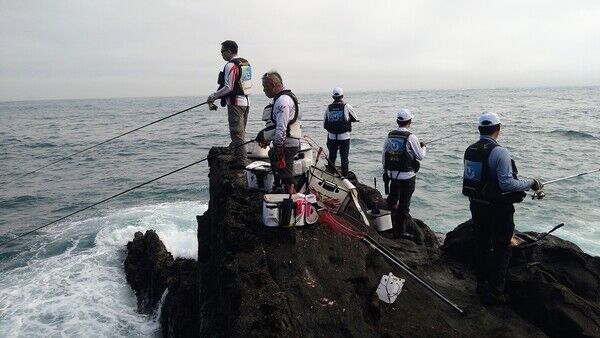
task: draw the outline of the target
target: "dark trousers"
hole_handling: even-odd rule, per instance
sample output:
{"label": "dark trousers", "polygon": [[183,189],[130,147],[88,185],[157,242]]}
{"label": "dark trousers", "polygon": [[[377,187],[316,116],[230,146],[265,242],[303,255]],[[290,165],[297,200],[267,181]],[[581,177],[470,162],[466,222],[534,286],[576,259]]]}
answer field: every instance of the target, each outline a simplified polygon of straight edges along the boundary
{"label": "dark trousers", "polygon": [[338,148],[340,154],[342,175],[347,177],[349,169],[349,157],[350,139],[344,140],[333,140],[328,138],[327,142],[327,146],[329,154],[330,167],[331,165],[335,166],[337,156]]}
{"label": "dark trousers", "polygon": [[228,119],[231,141],[230,148],[239,147],[234,150],[236,163],[245,166],[246,158],[246,146],[239,146],[245,142],[245,130],[248,118],[249,106],[243,107],[244,106],[227,105],[228,115]]}
{"label": "dark trousers", "polygon": [[280,187],[284,193],[288,193],[290,188],[292,184],[295,184],[293,173],[294,158],[299,151],[300,151],[300,147],[283,147],[284,157],[286,163],[285,167],[281,169],[277,167],[278,161],[278,156],[280,156],[276,153],[280,151],[280,147],[273,146],[269,151],[269,158],[271,163],[271,167],[274,175],[274,189]]}
{"label": "dark trousers", "polygon": [[478,283],[488,282],[491,291],[500,294],[504,292],[506,275],[512,251],[510,246],[510,242],[515,228],[513,216],[515,210],[512,204],[492,204],[488,205],[471,201],[470,206],[473,221],[474,239],[474,262]]}
{"label": "dark trousers", "polygon": [[412,219],[409,212],[411,198],[415,190],[416,175],[411,178],[406,180],[399,180],[391,179],[390,188],[390,193],[387,198],[387,204],[391,211],[395,209],[395,213],[393,227],[395,234],[401,234],[407,231],[407,223],[411,221]]}

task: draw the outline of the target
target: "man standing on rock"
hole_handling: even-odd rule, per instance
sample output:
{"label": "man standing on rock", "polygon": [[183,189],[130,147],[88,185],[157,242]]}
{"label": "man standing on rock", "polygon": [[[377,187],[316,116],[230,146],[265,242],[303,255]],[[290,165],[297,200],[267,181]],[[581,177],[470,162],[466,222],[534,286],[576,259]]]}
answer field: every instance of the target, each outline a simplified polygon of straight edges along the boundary
{"label": "man standing on rock", "polygon": [[329,151],[329,162],[328,166],[331,171],[335,171],[335,165],[338,149],[340,154],[341,164],[341,174],[347,177],[349,170],[349,161],[350,133],[352,129],[351,122],[357,122],[356,116],[353,107],[343,101],[343,88],[335,87],[332,93],[333,103],[329,104],[325,112],[323,126],[328,132],[327,147]]}
{"label": "man standing on rock", "polygon": [[537,191],[543,187],[539,180],[518,180],[516,166],[507,149],[497,143],[501,125],[498,114],[488,112],[481,115],[479,119],[479,127],[480,137],[479,141],[469,146],[465,152],[464,159],[463,194],[469,197],[474,233],[474,259],[477,281],[477,292],[485,303],[492,304],[505,304],[508,299],[504,293],[505,285],[505,279],[511,254],[510,244],[515,226],[513,218],[515,210],[513,204],[521,202],[525,196],[524,191],[531,189]]}
{"label": "man standing on rock", "polygon": [[218,80],[219,87],[217,91],[210,95],[207,100],[212,110],[217,109],[213,103],[216,99],[220,99],[221,106],[227,106],[228,114],[228,119],[231,141],[230,147],[235,148],[235,157],[236,163],[231,166],[231,169],[244,169],[246,164],[246,148],[242,145],[245,141],[245,128],[247,123],[249,108],[249,96],[252,85],[252,70],[250,64],[246,59],[242,58],[237,55],[238,49],[237,43],[231,40],[227,40],[221,43],[221,54],[223,59],[227,61],[222,72],[220,72]]}
{"label": "man standing on rock", "polygon": [[390,131],[384,145],[382,157],[382,162],[384,169],[384,182],[391,181],[387,203],[390,210],[395,210],[395,214],[393,227],[395,238],[410,237],[406,232],[407,228],[407,223],[412,220],[409,212],[410,202],[415,189],[416,176],[416,172],[419,161],[424,160],[426,153],[426,148],[424,144],[419,142],[418,138],[408,130],[414,116],[409,109],[401,109],[397,114],[397,119],[398,129]]}
{"label": "man standing on rock", "polygon": [[263,91],[267,97],[273,99],[273,103],[267,106],[263,112],[263,120],[267,121],[267,127],[259,132],[257,136],[257,142],[263,146],[267,146],[272,140],[273,146],[269,151],[269,157],[271,162],[271,166],[275,177],[275,191],[278,187],[281,192],[289,193],[291,187],[294,183],[293,166],[294,157],[300,151],[301,125],[299,114],[298,100],[292,92],[284,87],[280,74],[275,71],[271,71],[264,74],[262,78]]}

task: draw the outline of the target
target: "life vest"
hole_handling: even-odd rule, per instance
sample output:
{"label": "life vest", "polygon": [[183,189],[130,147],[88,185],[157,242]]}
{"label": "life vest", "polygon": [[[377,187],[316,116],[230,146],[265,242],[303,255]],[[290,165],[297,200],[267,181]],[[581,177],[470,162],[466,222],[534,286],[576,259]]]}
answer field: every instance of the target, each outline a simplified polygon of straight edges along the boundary
{"label": "life vest", "polygon": [[[493,203],[520,203],[526,195],[524,192],[512,192],[502,193],[498,181],[491,178],[489,172],[488,163],[489,157],[493,149],[499,145],[495,142],[490,140],[482,139],[467,148],[464,157],[463,187],[462,192],[464,195],[477,202],[488,204]],[[515,163],[511,158],[511,164],[513,172],[513,178],[517,179],[518,170]]]}
{"label": "life vest", "polygon": [[[227,99],[230,98],[234,99],[238,95],[246,96],[251,93],[252,85],[252,67],[246,59],[242,58],[235,58],[228,61],[235,65],[238,69],[238,74],[236,78],[233,82],[234,86],[231,92],[221,98],[220,104],[224,107],[227,103]],[[218,90],[224,87],[224,75],[227,64],[226,64],[223,70],[219,73],[218,82]]]}
{"label": "life vest", "polygon": [[384,152],[384,169],[403,172],[409,172],[414,170],[413,162],[408,153],[408,137],[412,134],[408,131],[392,130],[394,131],[389,132],[388,136],[385,142]]}
{"label": "life vest", "polygon": [[273,103],[266,106],[263,111],[263,121],[266,121],[266,127],[263,133],[265,141],[271,141],[274,139],[276,122],[274,111],[274,104],[280,96],[285,95],[289,96],[293,100],[295,108],[295,113],[293,118],[289,121],[286,132],[286,137],[299,139],[302,137],[301,132],[300,122],[298,118],[299,116],[299,110],[298,101],[295,95],[291,91],[286,89],[277,94],[273,99]]}
{"label": "life vest", "polygon": [[325,129],[329,132],[335,134],[339,134],[352,131],[350,119],[346,119],[344,112],[346,104],[342,101],[338,101],[340,102],[335,102],[329,105],[325,120]]}

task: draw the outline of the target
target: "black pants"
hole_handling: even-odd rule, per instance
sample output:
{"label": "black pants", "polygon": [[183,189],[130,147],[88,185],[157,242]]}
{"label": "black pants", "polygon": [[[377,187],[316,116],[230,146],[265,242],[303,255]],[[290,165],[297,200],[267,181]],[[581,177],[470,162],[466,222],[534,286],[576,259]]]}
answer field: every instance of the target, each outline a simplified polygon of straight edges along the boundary
{"label": "black pants", "polygon": [[293,173],[294,158],[299,151],[300,151],[300,147],[283,147],[284,157],[286,164],[285,168],[279,169],[277,166],[278,160],[278,155],[276,152],[280,151],[278,147],[274,147],[269,150],[269,155],[271,166],[274,176],[274,189],[278,187],[282,188],[284,193],[289,193],[290,186],[295,183]]}
{"label": "black pants", "polygon": [[492,204],[488,205],[471,201],[470,207],[473,223],[475,247],[474,258],[475,267],[478,283],[482,283],[487,281],[491,291],[499,294],[504,292],[506,275],[512,251],[510,246],[510,242],[515,228],[513,216],[515,210],[512,204]]}
{"label": "black pants", "polygon": [[330,165],[335,165],[338,149],[340,153],[342,175],[347,177],[349,169],[349,157],[350,139],[344,140],[333,140],[328,138],[327,142],[327,146],[329,153],[329,157]]}
{"label": "black pants", "polygon": [[[398,180],[392,179],[390,186],[390,193],[387,198],[387,203],[390,210],[396,210],[394,218],[393,227],[395,234],[401,234],[407,231],[407,223],[411,221],[412,219],[409,212],[411,198],[415,190],[416,176],[411,178],[406,180]],[[393,207],[397,204],[396,208]]]}

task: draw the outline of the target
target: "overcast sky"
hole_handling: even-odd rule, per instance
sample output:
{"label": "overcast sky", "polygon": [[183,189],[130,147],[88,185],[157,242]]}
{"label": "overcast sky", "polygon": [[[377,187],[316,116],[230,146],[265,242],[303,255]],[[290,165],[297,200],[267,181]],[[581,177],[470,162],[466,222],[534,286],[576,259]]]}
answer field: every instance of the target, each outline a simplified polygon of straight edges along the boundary
{"label": "overcast sky", "polygon": [[[458,89],[477,88],[600,85],[600,1],[457,1],[304,0],[300,1],[110,1],[54,1],[0,0],[0,101],[54,98],[94,98],[98,97],[208,95],[216,86],[216,76],[225,63],[220,56],[220,42],[229,38],[238,42],[241,54],[251,62],[257,76],[272,68],[279,70],[287,87],[300,92],[325,92],[338,85],[348,91],[418,89]],[[256,92],[261,93],[259,76],[254,83]]]}

